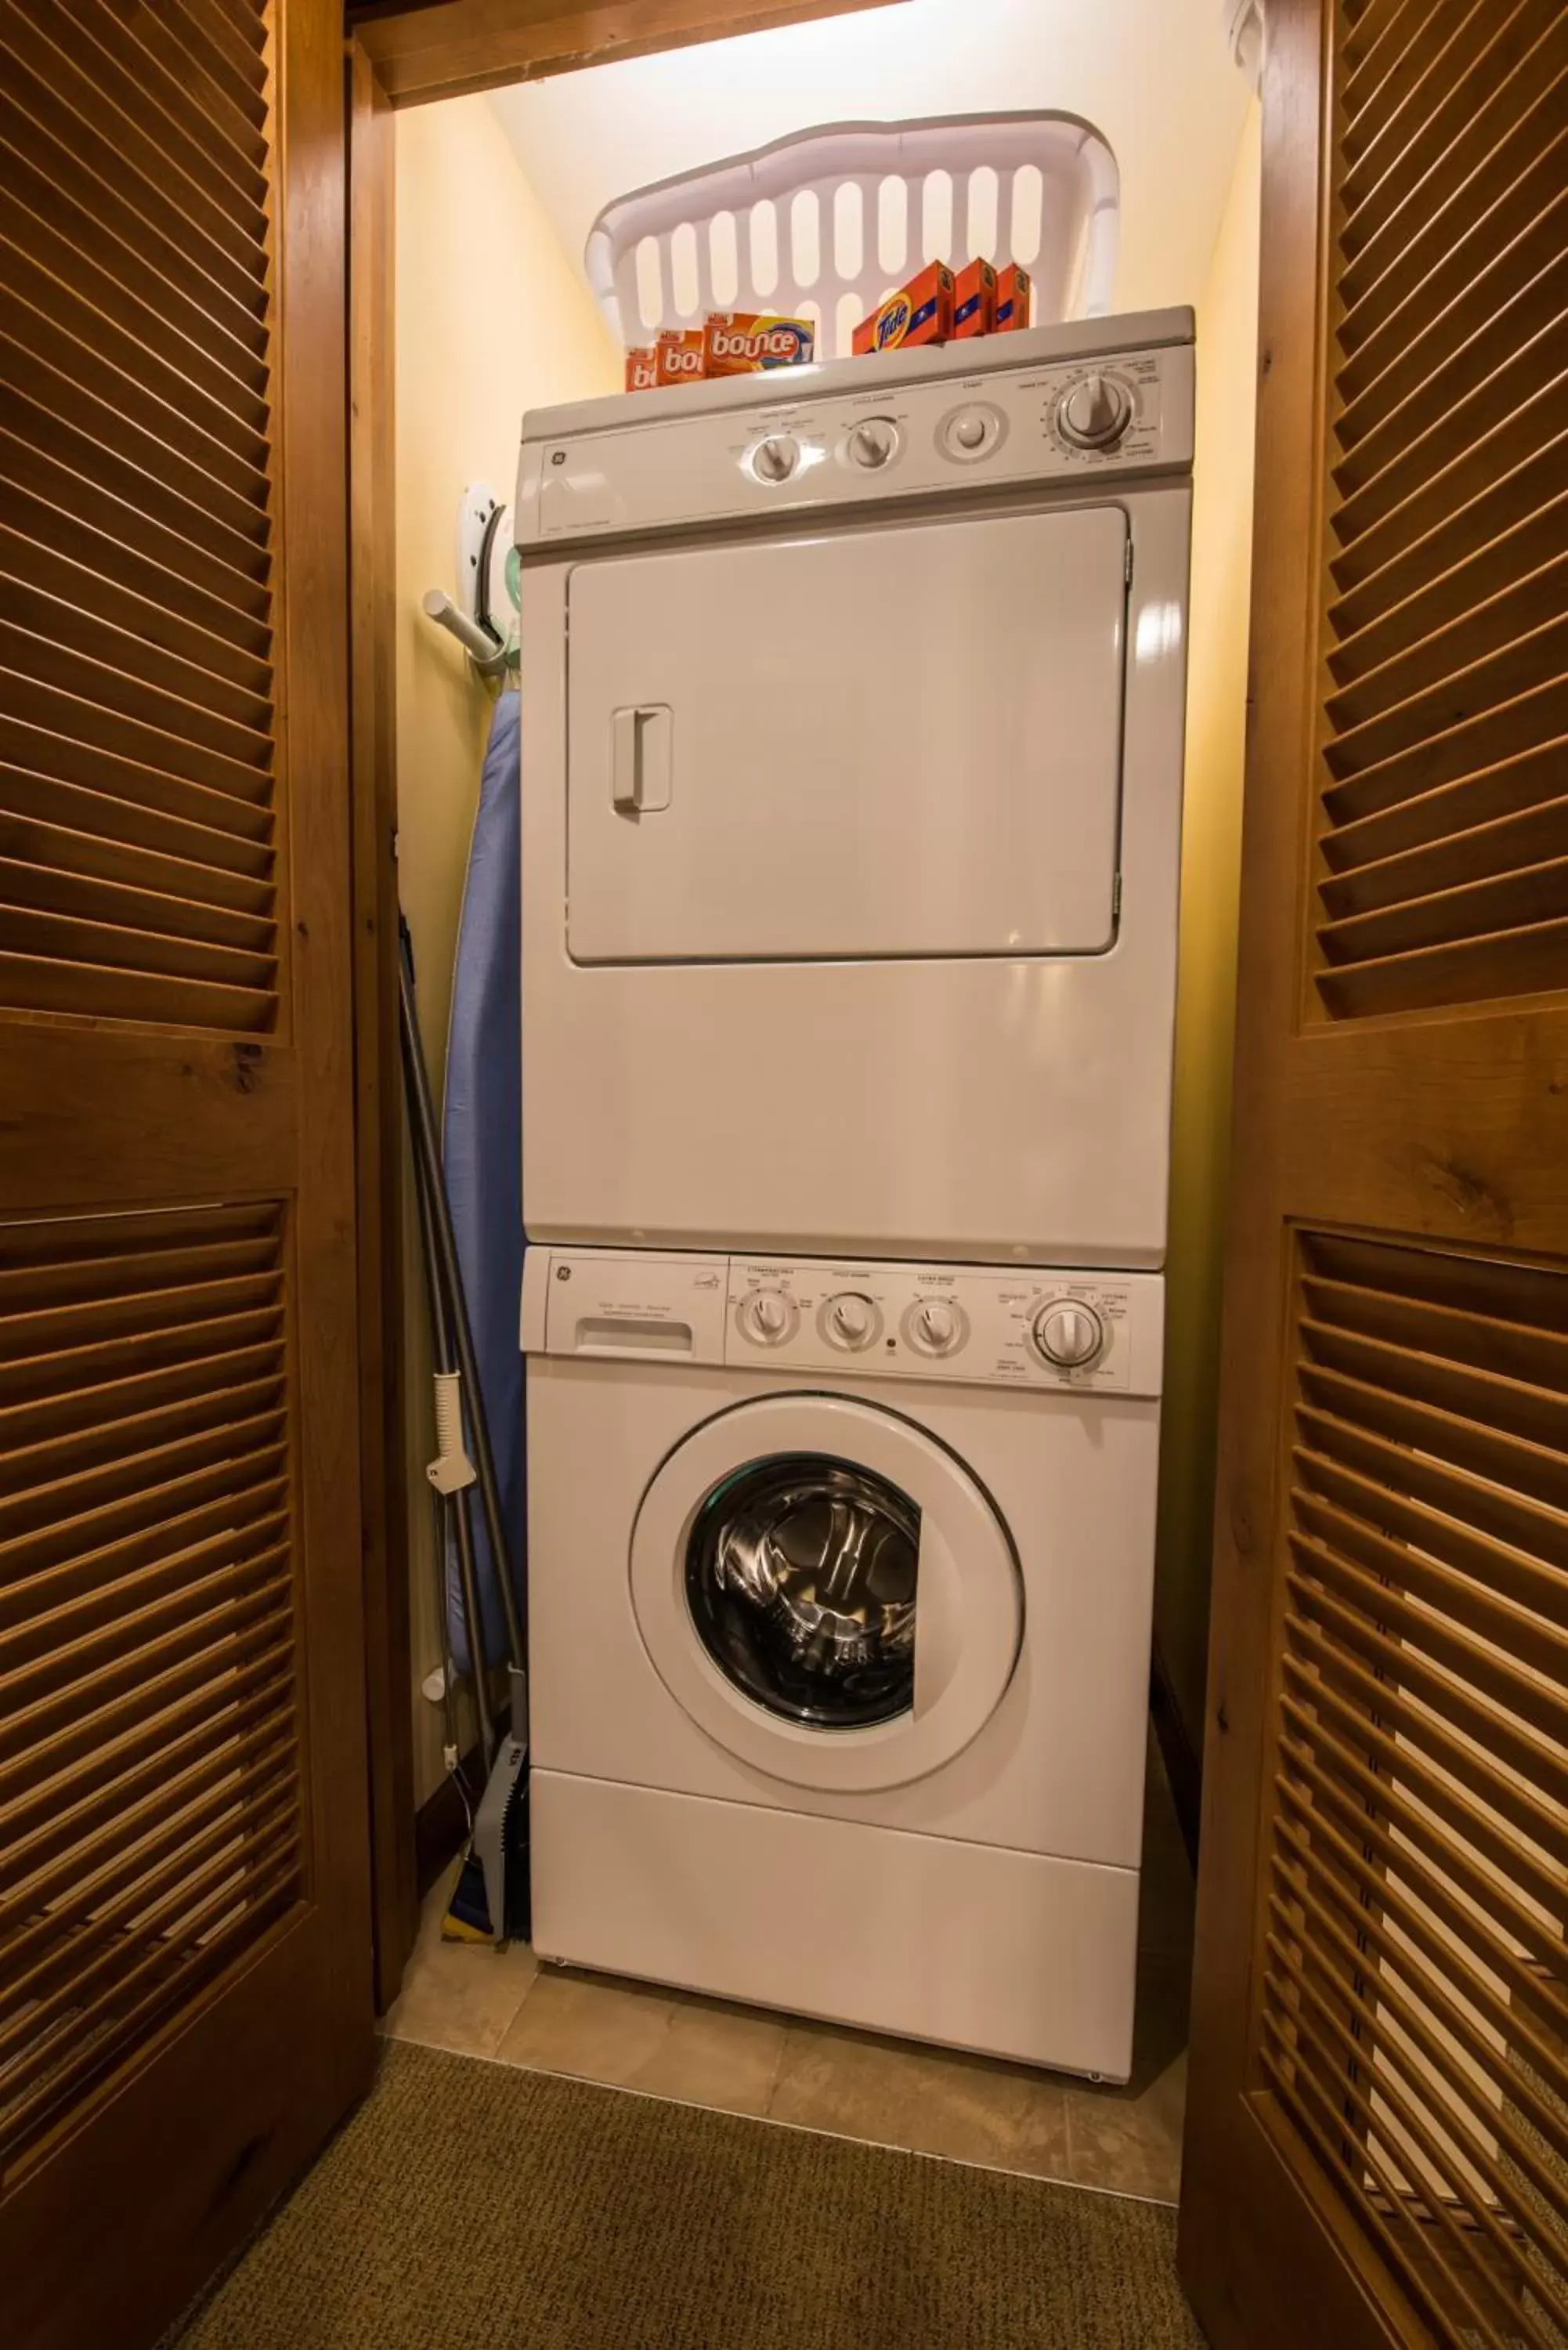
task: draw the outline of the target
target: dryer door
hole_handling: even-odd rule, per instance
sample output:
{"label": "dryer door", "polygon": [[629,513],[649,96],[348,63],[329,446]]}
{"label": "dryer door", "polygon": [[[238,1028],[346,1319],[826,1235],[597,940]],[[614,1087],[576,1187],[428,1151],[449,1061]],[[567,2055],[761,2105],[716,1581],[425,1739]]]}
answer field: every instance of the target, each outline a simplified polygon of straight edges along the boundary
{"label": "dryer door", "polygon": [[666,1458],[646,1491],[630,1548],[633,1608],[648,1652],[670,1693],[701,1729],[742,1760],[798,1786],[850,1792],[901,1785],[940,1767],[966,1747],[994,1712],[1012,1679],[1023,1631],[1023,1587],[1011,1542],[990,1501],[959,1460],[899,1414],[836,1396],[772,1397],[740,1405],[703,1423]]}
{"label": "dryer door", "polygon": [[1118,845],[1127,520],[1111,506],[834,532],[808,538],[604,558],[576,567],[569,581],[567,899],[568,951],[578,962],[672,962],[1098,954],[1113,944]]}

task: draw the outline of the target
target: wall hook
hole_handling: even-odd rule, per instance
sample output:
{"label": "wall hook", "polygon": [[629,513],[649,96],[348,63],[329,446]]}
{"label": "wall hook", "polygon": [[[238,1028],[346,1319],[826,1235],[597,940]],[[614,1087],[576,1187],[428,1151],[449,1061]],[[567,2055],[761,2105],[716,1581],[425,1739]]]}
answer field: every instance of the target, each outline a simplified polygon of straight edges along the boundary
{"label": "wall hook", "polygon": [[518,665],[515,635],[510,625],[514,598],[508,596],[509,513],[486,483],[473,482],[465,488],[459,504],[456,532],[457,592],[455,598],[438,587],[429,589],[421,600],[425,614],[462,643],[476,671],[486,680],[501,679]]}

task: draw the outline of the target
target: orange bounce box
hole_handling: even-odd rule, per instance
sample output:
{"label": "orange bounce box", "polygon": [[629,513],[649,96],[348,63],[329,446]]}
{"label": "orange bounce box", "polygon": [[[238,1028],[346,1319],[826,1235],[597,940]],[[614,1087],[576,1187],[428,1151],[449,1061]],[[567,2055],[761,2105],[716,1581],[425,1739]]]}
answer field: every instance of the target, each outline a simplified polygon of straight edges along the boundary
{"label": "orange bounce box", "polygon": [[814,333],[810,321],[765,314],[732,313],[710,313],[704,330],[704,371],[708,379],[808,363],[814,357]]}
{"label": "orange bounce box", "polygon": [[656,341],[656,378],[659,387],[700,381],[704,376],[703,335],[701,329],[680,330],[670,329],[660,333]]}
{"label": "orange bounce box", "polygon": [[991,263],[978,255],[956,273],[953,299],[952,339],[967,338],[990,333],[994,326],[996,294],[996,274]]}
{"label": "orange bounce box", "polygon": [[853,353],[859,355],[898,348],[942,343],[951,337],[954,280],[951,271],[940,262],[932,264],[895,294],[890,296],[854,330]]}
{"label": "orange bounce box", "polygon": [[1031,279],[1028,272],[1016,264],[1009,264],[999,275],[996,289],[994,331],[1016,331],[1029,327]]}
{"label": "orange bounce box", "polygon": [[625,389],[629,391],[639,391],[656,387],[659,381],[656,349],[650,347],[628,348],[626,353]]}

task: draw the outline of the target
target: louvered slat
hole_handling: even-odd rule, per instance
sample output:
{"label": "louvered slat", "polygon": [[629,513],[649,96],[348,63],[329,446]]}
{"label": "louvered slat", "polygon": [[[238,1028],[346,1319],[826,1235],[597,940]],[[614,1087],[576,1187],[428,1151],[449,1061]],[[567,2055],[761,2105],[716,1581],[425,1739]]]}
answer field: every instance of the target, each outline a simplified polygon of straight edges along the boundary
{"label": "louvered slat", "polygon": [[[1347,2026],[1276,1937],[1269,1948],[1281,1970],[1264,1978],[1279,2013],[1288,2010],[1293,2019],[1289,2035],[1271,2014],[1268,2028],[1275,2047],[1293,2065],[1292,2083],[1303,2085],[1332,2124],[1339,2118],[1334,2100],[1325,2094],[1317,2076],[1335,2064],[1352,2064],[1340,2093],[1342,2109],[1364,2127],[1376,2126],[1380,2106],[1391,2114],[1427,2177],[1441,2176],[1447,2153],[1425,2118],[1419,2101],[1406,2097],[1401,2084],[1407,2077],[1390,2034],[1370,2043],[1383,2060],[1376,2103],[1362,2089],[1363,2002],[1352,2003],[1354,2028]],[[1459,2269],[1458,2302],[1476,2330],[1472,2337],[1496,2350],[1513,2350],[1522,2340],[1541,2350],[1553,2350],[1552,2336],[1532,2314],[1521,2321],[1512,2314],[1512,2295],[1494,2294],[1490,2275],[1471,2272],[1474,2248],[1445,2199],[1436,2197],[1428,2208]],[[1539,2273],[1511,2231],[1482,2203],[1477,2214],[1485,2237],[1503,2253],[1520,2286],[1528,2283],[1553,2320],[1568,2310],[1555,2283]],[[1402,2192],[1375,2157],[1366,2158],[1369,2174],[1384,2190],[1385,2209]],[[1459,2141],[1474,2145],[1475,2139],[1459,2125]],[[1310,2074],[1301,2068],[1303,2055],[1314,2063]],[[1453,2143],[1455,2125],[1450,2121],[1448,2136]]]}
{"label": "louvered slat", "polygon": [[16,299],[8,307],[8,328],[36,355],[67,369],[83,351],[91,353],[95,377],[116,406],[166,442],[176,444],[223,488],[260,504],[265,500],[268,450],[265,440],[241,411],[250,404],[237,385],[216,383],[211,391],[193,375],[180,351],[168,360],[149,341],[135,313],[127,325],[92,301],[96,273],[90,261],[84,264],[46,222],[19,205],[7,211],[5,269]]}
{"label": "louvered slat", "polygon": [[[254,619],[268,610],[269,555],[265,537],[253,529],[235,529],[203,500],[202,478],[192,473],[183,485],[161,464],[159,444],[147,435],[135,450],[102,402],[79,422],[60,404],[59,379],[35,369],[44,397],[34,399],[25,387],[14,344],[10,350],[15,369],[7,403],[6,470],[31,485],[41,484],[74,518],[109,528],[132,554],[151,553],[153,559],[188,577],[204,580],[228,605]],[[83,507],[87,497],[102,504]]]}
{"label": "louvered slat", "polygon": [[[7,806],[47,820],[57,805],[48,786],[72,787],[57,803],[65,821],[108,837],[161,846],[183,843],[191,861],[208,864],[232,863],[235,869],[264,876],[272,870],[273,814],[268,805],[254,803],[25,718],[0,712],[0,768]],[[35,702],[47,715],[47,703]]]}
{"label": "louvered slat", "polygon": [[[111,1906],[119,1896],[121,1909],[134,1916],[155,1892],[159,1882],[153,1872],[172,1854],[186,1871],[202,1838],[217,1852],[233,1837],[230,1791],[221,1783],[214,1792],[197,1794],[173,1817],[156,1822],[75,1887],[55,1879],[48,1887],[51,1907],[39,1911],[7,1938],[0,1923],[0,1947],[21,1984],[49,1988],[58,2009],[62,1988],[52,1981],[58,1971],[59,1944],[76,1937],[82,1943],[117,1924]],[[293,1759],[274,1750],[268,1770],[258,1765],[253,1748],[249,1761],[258,1824],[278,1809],[293,1775]]]}
{"label": "louvered slat", "polygon": [[[163,1722],[112,1742],[106,1782],[53,1802],[42,1825],[9,1840],[0,1859],[0,1913],[8,1920],[26,1911],[26,1903],[40,1898],[55,1869],[75,1871],[78,1848],[112,1825],[117,1834],[132,1836],[144,1819],[168,1810],[186,1789],[204,1787],[252,1757],[287,1744],[292,1732],[275,1720],[283,1682],[276,1679],[254,1688],[230,1715],[233,1741],[213,1754],[202,1728],[187,1729]],[[29,1888],[16,1903],[9,1899],[14,1887],[24,1885]]]}
{"label": "louvered slat", "polygon": [[264,917],[244,915],[219,905],[77,874],[70,869],[0,858],[0,889],[14,907],[53,909],[59,914],[100,926],[109,924],[162,933],[183,942],[198,941],[251,953],[272,965],[275,926]]}
{"label": "louvered slat", "polygon": [[1449,0],[1433,11],[1409,46],[1407,69],[1390,76],[1367,94],[1366,102],[1343,124],[1340,146],[1340,191],[1346,214],[1341,239],[1349,260],[1397,215],[1434,172],[1463,165],[1462,142],[1473,135],[1476,118],[1530,59],[1551,28],[1552,17],[1533,0]]}
{"label": "louvered slat", "polygon": [[264,220],[267,194],[265,111],[254,91],[211,77],[207,57],[165,21],[161,11],[141,10],[122,22],[90,0],[47,0],[56,15],[71,17],[78,30],[95,41],[168,125],[178,161],[196,182],[232,202],[234,192],[249,200],[254,224]]}
{"label": "louvered slat", "polygon": [[275,950],[287,924],[274,814],[273,517],[277,494],[268,369],[274,93],[262,0],[186,0],[178,9],[121,12],[85,0],[0,0],[0,157],[14,199],[0,227],[0,354],[7,381],[0,468],[7,491],[0,553],[0,1010],[264,1035],[283,1024],[286,973]]}
{"label": "louvered slat", "polygon": [[242,938],[222,926],[227,914],[250,916],[270,928],[271,886],[221,868],[156,853],[135,846],[7,812],[5,804],[5,779],[0,773],[0,856],[24,866],[43,867],[57,877],[78,876],[121,886],[144,906],[151,898],[168,898],[192,909],[191,920],[205,927],[201,934],[226,938],[230,943],[266,943],[251,932]]}
{"label": "louvered slat", "polygon": [[88,2082],[127,2058],[196,1991],[271,1929],[300,1894],[304,1861],[298,1779],[284,1216],[275,1206],[242,1204],[0,1226],[0,2158],[13,2158]]}
{"label": "louvered slat", "polygon": [[[1354,313],[1376,288],[1381,290],[1384,301],[1376,315],[1406,298],[1423,280],[1436,255],[1458,244],[1469,224],[1484,214],[1518,174],[1521,154],[1527,164],[1560,120],[1550,104],[1565,57],[1555,25],[1532,52],[1529,71],[1511,75],[1474,110],[1466,137],[1429,169],[1417,203],[1405,202],[1378,233],[1364,234],[1355,252],[1345,256],[1339,284],[1347,314]],[[1363,89],[1358,99],[1355,76],[1344,85],[1346,111],[1376,96]]]}
{"label": "louvered slat", "polygon": [[188,400],[217,437],[230,440],[243,454],[254,452],[246,436],[265,434],[269,413],[265,392],[265,371],[239,348],[210,348],[212,338],[202,313],[164,277],[155,276],[57,179],[51,179],[15,146],[1,144],[12,203],[12,235],[57,282],[78,286],[84,302],[130,337],[167,369],[164,391],[179,404]]}
{"label": "louvered slat", "polygon": [[1479,224],[1487,223],[1491,247],[1500,249],[1532,217],[1528,208],[1542,159],[1554,154],[1562,130],[1562,88],[1568,68],[1568,42],[1561,24],[1549,33],[1532,57],[1532,73],[1512,78],[1475,125],[1458,182],[1433,189],[1438,200],[1421,217],[1406,219],[1400,239],[1372,243],[1343,271],[1339,287],[1345,309],[1341,340],[1359,370],[1366,348],[1394,315],[1411,303],[1421,318],[1432,317],[1449,289],[1449,264]]}
{"label": "louvered slat", "polygon": [[[0,574],[26,582],[68,608],[99,603],[106,618],[131,637],[187,665],[185,674],[207,679],[210,698],[228,694],[222,705],[229,715],[254,724],[270,710],[269,631],[261,624],[247,644],[232,626],[233,616],[196,588],[159,567],[151,567],[140,590],[115,585],[120,554],[108,539],[21,492],[7,500],[19,528],[0,527]],[[70,553],[60,552],[60,540],[69,536]]]}
{"label": "louvered slat", "polygon": [[1256,2011],[1255,2055],[1303,2148],[1435,2322],[1440,2340],[1556,2350],[1568,2313],[1568,1275],[1436,1250],[1314,1233],[1301,1241],[1296,1426],[1273,1780],[1271,1920]]}
{"label": "louvered slat", "polygon": [[113,1795],[122,1771],[130,1775],[153,1764],[160,1753],[228,1752],[227,1740],[288,1709],[294,1669],[292,1627],[286,1620],[270,1642],[225,1662],[223,1737],[215,1748],[210,1731],[212,1691],[203,1685],[200,1666],[163,1678],[152,1701],[129,1710],[129,1718],[106,1727],[104,1736],[62,1765],[57,1759],[30,1783],[20,1779],[0,1800],[0,1825],[7,1839],[0,1847],[0,1886],[21,1883],[39,1861],[80,1842],[88,1849],[114,1817]]}
{"label": "louvered slat", "polygon": [[[168,1283],[184,1285],[194,1271],[200,1277],[218,1279],[267,1270],[272,1261],[268,1239],[242,1230],[232,1238],[216,1232],[211,1240],[182,1244],[172,1237],[125,1254],[117,1250],[117,1272],[149,1291]],[[0,1305],[16,1311],[42,1299],[59,1300],[96,1295],[101,1274],[101,1259],[87,1252],[78,1256],[35,1265],[18,1255],[0,1271]]]}
{"label": "louvered slat", "polygon": [[1329,402],[1333,433],[1322,732],[1324,779],[1316,982],[1325,1013],[1342,1019],[1568,989],[1568,806],[1561,746],[1568,733],[1568,17],[1550,0],[1437,0],[1370,16],[1341,2],[1335,192],[1336,296]]}
{"label": "louvered slat", "polygon": [[257,1344],[217,1352],[198,1352],[159,1369],[104,1381],[82,1396],[57,1398],[46,1393],[25,1403],[0,1409],[0,1453],[41,1444],[81,1429],[80,1403],[88,1400],[95,1419],[108,1421],[123,1415],[197,1400],[227,1386],[276,1375],[275,1353],[270,1335]]}
{"label": "louvered slat", "polygon": [[102,136],[83,137],[83,122],[66,95],[47,78],[51,51],[41,53],[42,74],[28,62],[28,53],[11,39],[9,18],[0,12],[0,66],[5,71],[11,100],[5,120],[6,140],[89,212],[118,245],[137,256],[140,272],[156,273],[199,309],[222,338],[255,363],[265,358],[269,338],[265,303],[246,272],[234,273],[191,221]]}
{"label": "louvered slat", "polygon": [[[197,705],[140,681],[134,672],[74,655],[42,635],[16,629],[0,619],[0,666],[6,673],[16,717],[42,730],[51,720],[75,730],[76,740],[112,754],[120,750],[156,771],[172,774],[223,795],[268,805],[271,783],[263,756],[265,737],[241,738],[235,729],[226,732]],[[254,764],[236,753],[256,753]]]}
{"label": "louvered slat", "polygon": [[[30,95],[49,92],[76,125],[76,137],[103,157],[112,155],[127,176],[127,194],[141,213],[197,257],[202,271],[243,307],[259,315],[265,307],[265,213],[228,185],[210,153],[192,146],[154,103],[135,72],[108,47],[67,22],[53,0],[0,0],[0,41]],[[94,12],[94,24],[104,22],[109,12]]]}
{"label": "louvered slat", "polygon": [[209,79],[224,91],[245,118],[259,129],[266,125],[265,79],[257,49],[210,0],[170,0],[168,14],[171,25],[189,55]]}
{"label": "louvered slat", "polygon": [[1494,875],[1506,876],[1568,858],[1568,796],[1550,799],[1520,814],[1449,831],[1429,843],[1420,843],[1354,866],[1320,884],[1324,908],[1334,920],[1416,899]]}
{"label": "louvered slat", "polygon": [[[57,1523],[41,1510],[16,1514],[20,1531],[0,1549],[10,1580],[0,1605],[0,1642],[16,1634],[26,1647],[38,1607],[67,1604],[78,1592],[136,1572],[165,1553],[171,1538],[186,1546],[180,1555],[198,1555],[208,1537],[227,1541],[241,1528],[276,1511],[283,1498],[283,1416],[276,1410],[234,1426],[222,1426],[123,1463],[118,1460],[80,1479],[77,1492],[63,1479],[39,1492],[80,1513]],[[147,1506],[137,1513],[153,1520],[93,1549],[84,1549],[81,1527],[98,1493],[122,1487],[134,1472],[148,1478]],[[191,1473],[222,1464],[230,1473],[230,1485],[205,1501],[195,1499],[202,1479]],[[155,1515],[157,1497],[172,1490],[189,1504],[173,1515]]]}
{"label": "louvered slat", "polygon": [[[1546,2141],[1544,2163],[1524,2153],[1508,2106],[1498,2106],[1488,2094],[1485,2038],[1478,2033],[1474,2015],[1435,1979],[1420,1979],[1418,1991],[1402,1977],[1403,1946],[1376,1912],[1362,1914],[1352,1883],[1341,1877],[1293,1823],[1282,1822],[1269,1908],[1287,1941],[1293,1942],[1300,1925],[1309,1922],[1325,1951],[1341,1963],[1344,2006],[1352,2012],[1366,1991],[1349,1987],[1365,1981],[1369,1956],[1377,1961],[1376,2009],[1391,2016],[1453,2093],[1449,2110],[1475,2115],[1560,2217],[1568,2210],[1560,2171],[1562,2118],[1527,2074],[1521,2075],[1514,2102],[1531,2127]],[[1561,2264],[1561,2243],[1552,2240],[1549,2254]],[[1446,2051],[1430,2021],[1434,2019],[1450,2043]],[[1453,2065],[1455,2050],[1469,2063]]]}

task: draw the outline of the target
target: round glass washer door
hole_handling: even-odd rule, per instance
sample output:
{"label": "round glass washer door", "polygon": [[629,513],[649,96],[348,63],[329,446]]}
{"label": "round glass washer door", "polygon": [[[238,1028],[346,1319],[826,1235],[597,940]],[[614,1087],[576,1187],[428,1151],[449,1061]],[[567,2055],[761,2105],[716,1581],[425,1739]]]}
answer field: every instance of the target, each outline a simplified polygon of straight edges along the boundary
{"label": "round glass washer door", "polygon": [[848,1791],[890,1787],[925,1775],[960,1753],[994,1712],[1012,1679],[1023,1630],[1022,1586],[1011,1542],[989,1498],[961,1462],[925,1430],[892,1411],[832,1395],[792,1395],[743,1403],[706,1420],[665,1458],[644,1496],[631,1536],[631,1600],[646,1648],[667,1689],[698,1725],[737,1757],[798,1786]]}

